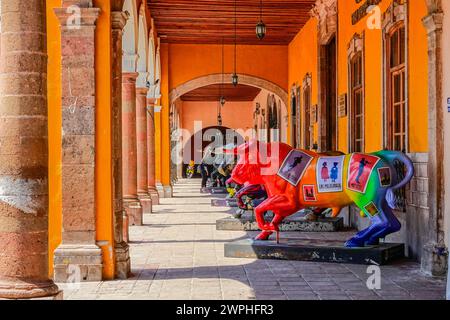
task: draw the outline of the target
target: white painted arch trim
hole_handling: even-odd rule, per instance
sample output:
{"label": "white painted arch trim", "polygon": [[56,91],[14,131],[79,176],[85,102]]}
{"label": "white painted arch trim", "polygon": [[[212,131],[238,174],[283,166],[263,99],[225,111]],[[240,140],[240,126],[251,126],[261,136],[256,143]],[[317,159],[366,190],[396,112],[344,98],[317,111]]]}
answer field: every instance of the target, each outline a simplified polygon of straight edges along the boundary
{"label": "white painted arch trim", "polygon": [[[209,85],[222,83],[222,74],[212,74],[193,79],[182,84],[172,90],[169,97],[171,102],[172,102],[179,98],[183,95],[193,90]],[[252,86],[259,88],[264,89],[273,93],[277,96],[283,101],[285,106],[289,105],[288,104],[288,93],[282,88],[276,84],[264,79],[249,75],[243,74],[238,74],[239,78],[239,83],[242,84]],[[231,79],[232,74],[225,74],[225,79]]]}

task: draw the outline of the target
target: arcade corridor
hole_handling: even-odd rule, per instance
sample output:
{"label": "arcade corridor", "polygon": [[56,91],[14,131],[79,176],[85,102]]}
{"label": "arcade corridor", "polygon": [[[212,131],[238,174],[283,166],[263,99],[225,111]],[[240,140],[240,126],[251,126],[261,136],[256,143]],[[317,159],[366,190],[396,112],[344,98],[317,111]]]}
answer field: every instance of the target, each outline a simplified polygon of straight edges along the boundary
{"label": "arcade corridor", "polygon": [[[450,58],[450,12],[450,0],[7,0],[0,0],[0,299],[444,299],[450,243]],[[274,212],[273,224],[258,222],[264,236],[276,229],[279,222],[309,208],[316,212],[314,223],[343,209],[341,219],[351,231],[282,232],[281,237],[293,239],[293,252],[303,259],[302,247],[320,239],[318,247],[329,249],[329,260],[342,262],[332,250],[354,235],[358,239],[344,246],[350,262],[356,262],[353,247],[363,247],[388,260],[395,256],[377,249],[391,245],[408,258],[381,268],[381,290],[369,291],[367,266],[286,261],[226,258],[224,246],[236,240],[255,238],[253,232],[216,230],[216,220],[230,216],[229,208],[211,207],[211,195],[199,193],[201,181],[181,179],[199,169],[204,179],[222,187],[222,192],[245,191],[232,200],[238,201],[243,193],[256,213]],[[228,149],[240,141],[258,147],[257,166],[247,167],[242,155],[237,162],[214,156],[232,151]],[[269,157],[261,146],[270,146],[270,158],[283,159],[268,174],[257,171]],[[237,183],[236,189],[224,190],[225,181]],[[324,260],[312,245],[311,258]],[[280,252],[264,241],[277,258]],[[371,255],[359,263],[375,263]]]}
{"label": "arcade corridor", "polygon": [[[130,250],[133,276],[126,280],[118,280],[77,284],[58,284],[64,291],[65,299],[181,299],[218,299],[302,299],[306,300],[331,299],[335,300],[346,299],[443,299],[445,295],[445,279],[438,280],[423,276],[419,271],[420,267],[417,263],[404,262],[382,267],[382,290],[369,291],[366,286],[367,277],[366,266],[358,265],[335,264],[283,261],[224,258],[224,243],[246,236],[246,232],[226,231],[216,231],[215,221],[229,215],[226,208],[211,208],[210,195],[199,194],[199,180],[181,180],[174,188],[174,199],[161,199],[161,205],[154,207],[155,214],[144,216],[144,226],[132,227],[130,237]],[[298,233],[282,233],[282,237],[299,237]],[[344,232],[336,236],[345,238],[349,235]],[[303,234],[302,237],[313,237],[315,234]]]}

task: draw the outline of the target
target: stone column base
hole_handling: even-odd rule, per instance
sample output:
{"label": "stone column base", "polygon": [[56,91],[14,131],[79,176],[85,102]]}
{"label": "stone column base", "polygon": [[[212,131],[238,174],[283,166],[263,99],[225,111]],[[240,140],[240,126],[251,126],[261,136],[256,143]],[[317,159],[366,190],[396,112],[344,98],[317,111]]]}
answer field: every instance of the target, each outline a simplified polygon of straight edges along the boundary
{"label": "stone column base", "polygon": [[422,272],[430,276],[443,277],[447,276],[448,260],[448,252],[447,248],[440,246],[433,242],[431,242],[424,245],[421,260],[421,268]]}
{"label": "stone column base", "polygon": [[122,226],[123,230],[122,231],[122,235],[124,242],[128,243],[129,241],[129,221],[128,216],[126,210],[124,210],[123,213],[123,222]]}
{"label": "stone column base", "polygon": [[127,279],[131,273],[131,268],[129,252],[129,247],[127,243],[123,242],[121,243],[116,244],[115,249],[116,268],[115,273],[115,278],[120,279]]}
{"label": "stone column base", "polygon": [[101,250],[97,245],[83,244],[62,244],[54,251],[54,281],[60,283],[68,283],[66,282],[74,283],[81,282],[102,281],[102,271],[103,267],[102,262],[102,254]]}
{"label": "stone column base", "polygon": [[148,190],[148,192],[152,200],[152,204],[155,205],[159,205],[159,194],[155,187],[149,187]]}
{"label": "stone column base", "polygon": [[164,199],[165,198],[172,198],[173,196],[173,187],[170,185],[166,185],[168,186],[163,186]]}
{"label": "stone column base", "polygon": [[165,198],[164,195],[164,188],[162,184],[160,183],[156,183],[156,189],[158,193],[158,197],[161,198]]}
{"label": "stone column base", "polygon": [[143,194],[138,194],[138,199],[141,205],[143,212],[143,214],[151,214],[152,212],[152,200],[149,194],[147,193],[141,193]]}
{"label": "stone column base", "polygon": [[143,222],[143,209],[139,201],[133,200],[128,200],[124,199],[123,204],[125,210],[126,210],[128,218],[128,225],[131,226],[142,226]]}
{"label": "stone column base", "polygon": [[31,280],[23,281],[19,279],[0,279],[0,300],[19,300],[40,299],[57,300],[56,297],[62,297],[62,291],[60,291],[56,285],[52,280],[44,281],[33,281]]}

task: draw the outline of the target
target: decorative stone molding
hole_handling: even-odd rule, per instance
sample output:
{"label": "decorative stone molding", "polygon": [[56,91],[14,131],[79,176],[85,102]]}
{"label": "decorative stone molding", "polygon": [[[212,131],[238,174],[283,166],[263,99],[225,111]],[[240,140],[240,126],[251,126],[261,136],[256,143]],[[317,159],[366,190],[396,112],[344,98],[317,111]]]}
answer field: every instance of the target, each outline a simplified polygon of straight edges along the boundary
{"label": "decorative stone molding", "polygon": [[401,21],[406,21],[407,13],[407,4],[406,2],[402,3],[398,0],[394,0],[391,4],[383,14],[382,19],[382,28],[387,32],[397,23]]}
{"label": "decorative stone molding", "polygon": [[436,13],[442,13],[442,0],[426,0],[426,3],[429,15]]}
{"label": "decorative stone molding", "polygon": [[444,219],[444,192],[445,188],[444,179],[444,166],[443,162],[445,149],[444,142],[444,136],[443,109],[440,102],[443,101],[442,39],[443,27],[443,14],[440,0],[427,0],[427,7],[430,14],[422,20],[427,31],[428,39],[428,76],[429,94],[428,105],[429,109],[428,136],[429,151],[428,172],[428,177],[429,181],[428,188],[429,192],[428,205],[429,209],[428,242],[424,245],[421,265],[422,269],[425,273],[437,276],[445,276],[448,264],[448,251],[445,246]]}
{"label": "decorative stone molding", "polygon": [[304,88],[313,86],[312,85],[312,77],[311,73],[306,73],[306,74],[302,82],[302,87]]}
{"label": "decorative stone molding", "polygon": [[347,55],[348,61],[352,60],[355,55],[361,52],[363,52],[364,45],[364,41],[363,37],[359,34],[354,34],[354,35],[350,41],[347,46]]}
{"label": "decorative stone molding", "polygon": [[318,36],[319,44],[326,45],[332,37],[337,31],[337,24],[338,20],[337,9],[337,0],[317,0],[314,7],[311,12],[312,16],[318,20]]}
{"label": "decorative stone molding", "polygon": [[130,72],[135,72],[137,67],[137,63],[139,56],[136,54],[132,54],[126,53],[124,52],[122,57],[123,71],[123,72],[127,72],[132,73]]}

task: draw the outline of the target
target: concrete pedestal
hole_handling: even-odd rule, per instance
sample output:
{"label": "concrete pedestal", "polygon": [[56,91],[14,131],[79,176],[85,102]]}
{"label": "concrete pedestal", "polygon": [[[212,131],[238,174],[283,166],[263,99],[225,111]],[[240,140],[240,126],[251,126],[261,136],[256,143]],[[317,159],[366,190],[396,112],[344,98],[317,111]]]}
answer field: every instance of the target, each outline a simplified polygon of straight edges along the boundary
{"label": "concrete pedestal", "polygon": [[258,241],[250,239],[245,239],[225,244],[225,257],[238,258],[265,259],[287,260],[308,261],[359,264],[369,265],[373,264],[380,265],[388,264],[393,261],[404,257],[404,244],[385,243],[375,246],[360,248],[345,248],[343,242],[322,240],[292,239],[281,239],[279,245],[274,241]]}
{"label": "concrete pedestal", "polygon": [[[306,221],[299,213],[290,217],[286,218],[280,226],[280,230],[285,232],[290,231],[315,232],[335,232],[341,230],[344,226],[343,218],[340,217],[336,218],[320,218],[316,221]],[[228,217],[223,219],[217,220],[216,225],[216,230],[245,231],[258,231],[259,229],[254,214],[246,212],[241,218]],[[270,221],[274,215],[266,214],[266,221]]]}

